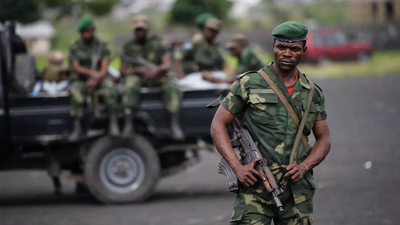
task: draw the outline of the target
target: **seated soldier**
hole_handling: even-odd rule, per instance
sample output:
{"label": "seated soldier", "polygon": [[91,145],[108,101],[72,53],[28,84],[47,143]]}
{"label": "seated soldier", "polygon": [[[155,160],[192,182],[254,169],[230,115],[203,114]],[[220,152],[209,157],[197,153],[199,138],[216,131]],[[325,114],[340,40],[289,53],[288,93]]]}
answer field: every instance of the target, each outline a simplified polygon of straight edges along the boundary
{"label": "seated soldier", "polygon": [[48,59],[49,65],[43,68],[41,72],[39,73],[38,80],[41,80],[43,83],[42,89],[41,91],[50,93],[51,94],[55,94],[68,88],[68,68],[63,64],[64,60],[63,52],[58,51],[52,51],[49,55]]}
{"label": "seated soldier", "polygon": [[123,91],[122,104],[124,108],[125,120],[125,127],[123,131],[123,136],[129,136],[133,134],[134,130],[132,119],[139,107],[140,103],[140,89],[142,85],[151,83],[162,88],[163,94],[163,101],[164,105],[171,117],[171,125],[172,137],[177,140],[182,140],[184,136],[178,122],[178,113],[183,93],[178,85],[173,82],[166,74],[170,68],[170,59],[167,53],[166,47],[162,44],[160,38],[152,36],[148,36],[149,26],[149,21],[147,17],[143,15],[139,15],[133,18],[133,27],[134,39],[130,41],[123,46],[123,54],[121,57],[122,62],[121,67],[121,75],[126,77],[123,86]]}
{"label": "seated soldier", "polygon": [[232,56],[237,58],[237,68],[230,76],[225,79],[216,78],[209,75],[203,75],[203,79],[213,82],[220,83],[234,83],[236,75],[238,75],[248,71],[257,71],[264,66],[263,62],[259,59],[247,42],[247,37],[243,34],[237,32],[232,38],[226,45],[226,47],[230,52]]}
{"label": "seated soldier", "polygon": [[204,74],[208,74],[207,72],[215,70],[223,70],[225,62],[217,44],[216,45],[215,40],[221,28],[220,20],[213,18],[209,18],[204,25],[203,32],[203,38],[198,40],[185,43],[181,51],[175,54],[175,64],[176,70],[178,74],[178,78],[183,78],[187,74],[195,72],[201,72]]}
{"label": "seated soldier", "polygon": [[81,126],[81,121],[80,121],[84,114],[84,107],[88,94],[97,93],[103,97],[110,116],[109,129],[109,133],[114,136],[119,135],[116,112],[118,101],[118,90],[114,84],[112,78],[106,74],[109,61],[110,52],[106,43],[101,41],[94,36],[95,28],[92,18],[85,16],[84,15],[78,23],[77,27],[81,37],[71,45],[69,50],[70,54],[69,57],[73,72],[71,75],[70,96],[70,113],[74,120],[74,129],[70,137],[70,141],[74,141],[78,140],[85,135]]}

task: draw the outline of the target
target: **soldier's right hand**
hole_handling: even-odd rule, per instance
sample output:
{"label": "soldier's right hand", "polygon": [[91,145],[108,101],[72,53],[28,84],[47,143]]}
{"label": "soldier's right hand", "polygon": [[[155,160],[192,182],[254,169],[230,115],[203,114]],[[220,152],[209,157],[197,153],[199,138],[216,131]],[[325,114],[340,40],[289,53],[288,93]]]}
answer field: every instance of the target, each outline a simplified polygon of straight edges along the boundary
{"label": "soldier's right hand", "polygon": [[134,70],[134,74],[139,74],[145,76],[147,76],[148,72],[149,74],[149,69],[145,67],[141,67],[143,66],[139,67],[136,67]]}
{"label": "soldier's right hand", "polygon": [[255,164],[263,159],[255,159],[254,161],[246,165],[240,165],[235,168],[234,171],[237,177],[240,182],[248,187],[249,187],[255,184],[256,183],[258,178],[265,180],[265,179],[258,171],[254,169]]}
{"label": "soldier's right hand", "polygon": [[101,77],[101,73],[97,71],[92,70],[90,74],[91,78],[95,80],[99,80]]}

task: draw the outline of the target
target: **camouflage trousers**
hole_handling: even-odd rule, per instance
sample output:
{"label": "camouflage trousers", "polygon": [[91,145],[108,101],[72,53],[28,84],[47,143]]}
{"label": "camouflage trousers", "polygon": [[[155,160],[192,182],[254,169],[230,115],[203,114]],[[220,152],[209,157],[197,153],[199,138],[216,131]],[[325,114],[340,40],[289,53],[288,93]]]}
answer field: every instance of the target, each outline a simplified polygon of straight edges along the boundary
{"label": "camouflage trousers", "polygon": [[273,220],[275,225],[313,225],[313,209],[312,196],[311,198],[296,205],[294,201],[293,194],[290,187],[286,187],[284,194],[279,197],[283,205],[284,211],[280,214],[275,204],[270,196],[265,196],[266,192],[262,190],[262,194],[257,190],[261,190],[263,185],[261,182],[255,183],[256,189],[252,188],[244,188],[237,196],[234,206],[234,211],[231,220],[230,225],[270,225]]}
{"label": "camouflage trousers", "polygon": [[[139,108],[141,95],[140,89],[144,83],[143,77],[136,75],[131,75],[126,77],[122,87],[122,104],[124,108],[124,114],[128,115],[135,111]],[[178,85],[171,81],[171,79],[165,76],[155,78],[154,84],[162,89],[162,98],[164,106],[170,114],[174,114],[178,113],[183,94],[182,90]]]}
{"label": "camouflage trousers", "polygon": [[[72,80],[70,87],[70,116],[77,118],[81,118],[84,114],[84,109],[86,101],[88,94],[87,89],[85,85],[85,81],[81,80]],[[96,88],[99,94],[104,100],[107,107],[109,111],[116,111],[118,104],[118,90],[110,76],[106,76],[100,84]]]}

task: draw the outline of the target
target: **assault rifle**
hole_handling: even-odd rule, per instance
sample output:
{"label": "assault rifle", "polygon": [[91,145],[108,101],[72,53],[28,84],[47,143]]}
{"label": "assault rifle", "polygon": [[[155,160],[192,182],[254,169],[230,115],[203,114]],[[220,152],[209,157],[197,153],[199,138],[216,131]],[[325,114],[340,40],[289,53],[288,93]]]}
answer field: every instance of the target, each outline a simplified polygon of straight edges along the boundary
{"label": "assault rifle", "polygon": [[[264,181],[262,181],[268,193],[270,193],[280,213],[284,210],[281,202],[278,196],[282,194],[284,187],[278,185],[272,173],[267,164],[267,160],[262,157],[261,153],[258,148],[258,143],[254,141],[250,134],[248,130],[242,126],[239,120],[235,118],[231,125],[234,129],[235,139],[230,141],[234,150],[239,150],[240,156],[240,160],[243,165],[246,165],[252,162],[256,159],[262,159],[255,166],[255,168],[259,173],[264,175],[267,179]],[[236,175],[224,158],[221,158],[218,167],[218,172],[226,176],[228,180],[229,185],[228,190],[231,192],[239,192],[239,185],[241,185],[238,180]],[[207,106],[209,109],[218,107],[221,102],[221,95],[219,98],[208,105]]]}

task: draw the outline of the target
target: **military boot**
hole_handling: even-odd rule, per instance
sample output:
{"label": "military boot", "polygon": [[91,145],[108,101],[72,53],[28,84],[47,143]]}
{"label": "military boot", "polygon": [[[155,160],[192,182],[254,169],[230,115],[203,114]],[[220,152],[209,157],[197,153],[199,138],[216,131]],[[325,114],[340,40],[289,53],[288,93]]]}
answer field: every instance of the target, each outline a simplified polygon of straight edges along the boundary
{"label": "military boot", "polygon": [[174,140],[183,140],[185,138],[180,126],[177,114],[171,114],[171,130],[172,134],[171,135]]}
{"label": "military boot", "polygon": [[124,128],[122,136],[125,137],[129,137],[133,135],[134,133],[134,129],[135,131],[132,119],[132,115],[125,115]]}
{"label": "military boot", "polygon": [[115,113],[111,113],[113,114],[110,114],[109,125],[109,134],[112,136],[119,136],[120,134],[120,132],[118,124],[118,119],[116,114]]}
{"label": "military boot", "polygon": [[73,131],[70,136],[69,139],[69,141],[74,142],[85,138],[84,132],[82,128],[80,119],[74,119],[73,126]]}

